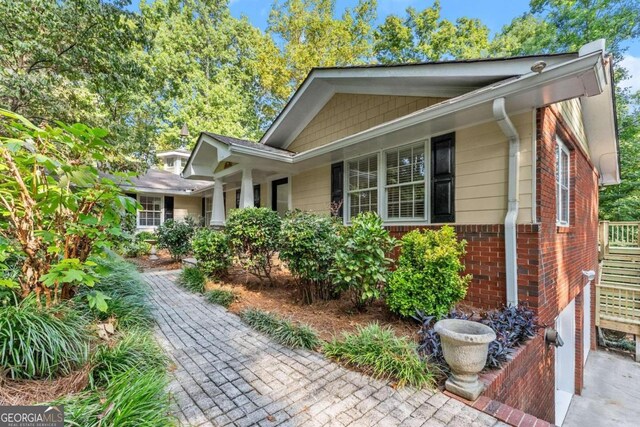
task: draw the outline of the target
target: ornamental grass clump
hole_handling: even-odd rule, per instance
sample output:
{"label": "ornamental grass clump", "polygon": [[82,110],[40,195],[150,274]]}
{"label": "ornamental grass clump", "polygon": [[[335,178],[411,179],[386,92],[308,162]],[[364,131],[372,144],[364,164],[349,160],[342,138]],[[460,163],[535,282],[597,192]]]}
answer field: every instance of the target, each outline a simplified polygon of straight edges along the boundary
{"label": "ornamental grass clump", "polygon": [[310,304],[318,299],[326,300],[339,295],[331,279],[330,271],[333,266],[338,248],[340,226],[335,219],[328,216],[298,211],[294,211],[287,214],[282,222],[281,237],[279,256],[281,260],[285,262],[293,277],[303,303]]}
{"label": "ornamental grass clump", "polygon": [[0,307],[0,368],[4,371],[6,376],[12,379],[47,379],[66,375],[80,367],[87,361],[90,337],[88,331],[88,319],[64,303],[51,308],[38,307],[33,297],[29,297],[19,304]]}
{"label": "ornamental grass clump", "polygon": [[206,292],[205,297],[210,303],[217,304],[227,308],[236,300],[236,295],[232,291],[221,289],[213,289]]}
{"label": "ornamental grass clump", "polygon": [[292,348],[299,348],[314,349],[321,343],[317,335],[313,329],[306,325],[295,323],[289,320],[281,318],[274,314],[257,309],[247,309],[240,313],[240,318],[255,329],[266,334],[278,342]]}
{"label": "ornamental grass clump", "polygon": [[341,341],[337,339],[324,344],[323,350],[325,355],[340,362],[359,369],[377,378],[388,379],[396,382],[398,386],[410,385],[418,388],[434,385],[434,379],[431,366],[426,363],[420,358],[415,344],[406,337],[397,337],[390,328],[383,328],[376,323],[362,327],[358,327],[356,333],[344,333]]}
{"label": "ornamental grass clump", "polygon": [[181,272],[178,280],[178,284],[188,290],[192,292],[199,293],[203,293],[205,289],[206,277],[202,271],[197,267],[185,267]]}
{"label": "ornamental grass clump", "polygon": [[397,264],[397,268],[390,276],[386,290],[386,302],[391,311],[405,317],[410,317],[420,312],[437,317],[441,317],[448,313],[455,304],[464,298],[468,285],[471,280],[471,275],[460,276],[465,267],[460,260],[465,254],[466,240],[458,241],[457,237],[453,228],[449,226],[444,226],[438,230],[414,230],[404,235],[401,242],[401,251]]}

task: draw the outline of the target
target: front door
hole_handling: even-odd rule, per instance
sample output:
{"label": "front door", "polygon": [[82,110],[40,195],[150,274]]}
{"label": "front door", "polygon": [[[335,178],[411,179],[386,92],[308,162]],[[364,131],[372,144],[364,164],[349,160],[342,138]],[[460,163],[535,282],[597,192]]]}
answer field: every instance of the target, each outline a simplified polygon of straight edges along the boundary
{"label": "front door", "polygon": [[289,209],[289,200],[290,186],[287,178],[272,181],[272,209],[278,212],[282,217]]}
{"label": "front door", "polygon": [[561,426],[568,410],[575,388],[575,299],[561,312],[556,321],[556,329],[564,342],[563,347],[557,347],[555,353],[555,424]]}

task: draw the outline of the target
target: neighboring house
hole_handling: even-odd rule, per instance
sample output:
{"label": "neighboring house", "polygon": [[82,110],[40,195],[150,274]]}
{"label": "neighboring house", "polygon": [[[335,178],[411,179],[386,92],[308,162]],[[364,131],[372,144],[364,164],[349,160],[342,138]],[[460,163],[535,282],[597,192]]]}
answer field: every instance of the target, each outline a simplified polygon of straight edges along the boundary
{"label": "neighboring house", "polygon": [[465,300],[479,309],[526,303],[537,312],[541,323],[558,329],[565,344],[560,348],[546,345],[542,336],[535,337],[489,387],[485,395],[560,425],[572,394],[581,392],[584,364],[589,350],[595,346],[593,287],[588,271],[597,271],[598,187],[620,182],[612,65],[602,40],[585,45],[577,53],[417,64],[314,69],[258,143],[202,132],[182,174],[187,179],[213,180],[211,226],[222,226],[231,207],[259,204],[281,212],[292,209],[329,213],[331,202],[343,203],[340,213],[346,225],[359,212],[375,211],[383,218],[385,226],[397,237],[412,229],[451,224],[467,243],[466,272],[474,275]]}
{"label": "neighboring house", "polygon": [[155,155],[160,161],[159,165],[148,170],[146,174],[131,179],[130,184],[122,185],[127,194],[138,201],[142,208],[137,212],[136,221],[136,227],[138,231],[152,231],[168,219],[182,220],[189,217],[201,223],[210,222],[212,201],[210,191],[213,185],[211,181],[188,180],[179,176],[190,154],[188,150],[181,149],[160,152]]}

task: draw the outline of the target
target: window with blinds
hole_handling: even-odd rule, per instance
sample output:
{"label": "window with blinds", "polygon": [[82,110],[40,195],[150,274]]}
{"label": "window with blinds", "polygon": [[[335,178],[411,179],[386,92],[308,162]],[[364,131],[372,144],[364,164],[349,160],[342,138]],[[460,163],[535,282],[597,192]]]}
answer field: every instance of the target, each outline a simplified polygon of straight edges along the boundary
{"label": "window with blinds", "polygon": [[392,220],[397,219],[409,220],[425,218],[425,176],[426,172],[424,143],[408,147],[404,147],[385,152],[386,178],[385,184],[387,209],[386,214],[388,219]]}
{"label": "window with blinds", "polygon": [[352,218],[362,212],[372,211],[377,212],[378,205],[377,201],[378,195],[377,180],[378,182],[378,155],[376,154],[371,156],[349,161],[347,163],[349,215]]}

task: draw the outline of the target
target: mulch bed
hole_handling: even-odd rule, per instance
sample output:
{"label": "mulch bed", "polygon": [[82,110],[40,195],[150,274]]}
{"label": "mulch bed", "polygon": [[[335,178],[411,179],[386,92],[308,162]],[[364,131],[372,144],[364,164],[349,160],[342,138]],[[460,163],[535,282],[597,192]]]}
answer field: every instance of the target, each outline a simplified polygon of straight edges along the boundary
{"label": "mulch bed", "polygon": [[160,269],[164,269],[169,270],[178,269],[182,267],[181,262],[173,260],[169,253],[166,249],[158,250],[157,253],[158,259],[154,260],[149,259],[149,255],[144,256],[136,258],[127,258],[127,261],[131,262],[137,266],[139,270]]}
{"label": "mulch bed", "polygon": [[13,380],[4,378],[0,378],[0,405],[4,406],[23,405],[30,405],[45,402],[50,402],[62,396],[79,392],[86,388],[88,384],[88,377],[89,367],[88,365],[64,377],[51,380]]}
{"label": "mulch bed", "polygon": [[322,339],[329,340],[343,332],[354,332],[358,326],[365,326],[370,323],[377,322],[382,325],[391,327],[397,335],[402,335],[417,339],[417,332],[419,325],[414,321],[399,319],[390,312],[383,303],[378,302],[369,307],[363,312],[356,311],[348,297],[343,295],[339,300],[319,301],[309,305],[302,304],[301,299],[290,275],[284,268],[280,268],[276,275],[275,285],[261,284],[257,279],[238,268],[233,268],[225,281],[207,283],[207,289],[221,288],[231,290],[238,296],[238,300],[229,307],[230,311],[236,313],[248,308],[256,308],[276,313],[280,315],[308,325],[314,328]]}

